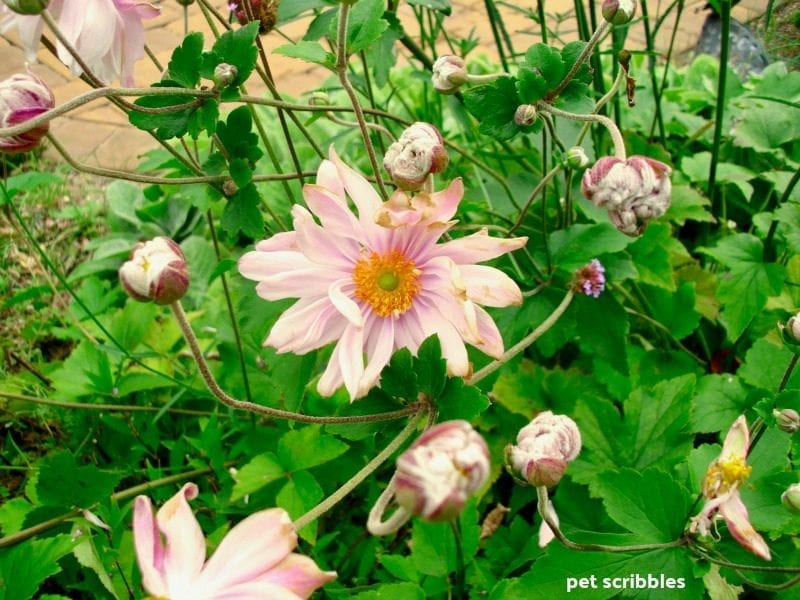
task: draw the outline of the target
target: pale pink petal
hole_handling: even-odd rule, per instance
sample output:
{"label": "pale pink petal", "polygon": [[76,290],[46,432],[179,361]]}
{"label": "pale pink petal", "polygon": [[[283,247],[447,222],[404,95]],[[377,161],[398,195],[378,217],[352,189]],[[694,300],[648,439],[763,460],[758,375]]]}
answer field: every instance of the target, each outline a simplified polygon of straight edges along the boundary
{"label": "pale pink petal", "polygon": [[395,320],[391,318],[384,319],[372,316],[365,328],[366,332],[366,347],[367,363],[361,381],[359,392],[359,397],[366,395],[370,389],[376,385],[383,369],[388,363],[391,358],[394,347],[394,338]]}
{"label": "pale pink petal", "polygon": [[475,346],[489,356],[496,359],[500,358],[504,352],[504,342],[495,322],[487,312],[479,306],[474,306],[478,331],[481,342]]}
{"label": "pale pink petal", "polygon": [[157,512],[156,519],[159,528],[166,538],[166,544],[164,558],[164,570],[169,589],[183,589],[197,578],[203,566],[206,551],[204,536],[187,502],[198,495],[198,487],[192,483],[186,483],[183,488],[162,506]]}
{"label": "pale pink petal", "polygon": [[248,252],[241,256],[238,262],[239,272],[246,278],[258,281],[289,271],[308,269],[316,269],[320,267],[311,261],[299,251],[288,250],[264,251],[257,250]]}
{"label": "pale pink petal", "polygon": [[140,495],[135,498],[134,505],[133,530],[134,542],[138,565],[142,575],[142,585],[150,594],[156,597],[166,596],[168,592],[163,575],[163,570],[164,549],[153,513],[151,503],[148,497]]}
{"label": "pale pink petal", "polygon": [[265,252],[298,250],[296,238],[297,236],[296,232],[292,231],[280,232],[265,240],[258,242],[255,247],[257,251]]}
{"label": "pale pink petal", "polygon": [[[221,592],[215,593],[212,600],[303,600],[303,598],[284,587],[265,581],[256,580],[239,584]],[[186,600],[199,600],[195,598],[186,598]]]}
{"label": "pale pink petal", "polygon": [[470,373],[470,365],[465,345],[462,338],[453,325],[443,318],[436,323],[435,328],[441,344],[442,356],[446,361],[448,375],[452,376],[465,377]]}
{"label": "pale pink petal", "polygon": [[718,461],[725,462],[733,458],[745,459],[747,455],[749,446],[749,429],[744,415],[740,415],[731,426],[726,435]]}
{"label": "pale pink petal", "polygon": [[771,554],[769,548],[764,540],[755,530],[750,523],[747,510],[741,499],[739,492],[735,490],[726,501],[719,506],[719,512],[725,520],[732,535],[745,549],[765,560],[771,560]]}
{"label": "pale pink petal", "polygon": [[346,165],[340,160],[332,145],[329,154],[330,161],[335,165],[341,180],[349,196],[357,208],[359,221],[368,237],[373,241],[379,240],[379,227],[374,220],[377,212],[381,206],[382,202],[381,198],[372,186],[363,176]]}
{"label": "pale pink petal", "polygon": [[341,335],[348,322],[334,306],[327,297],[300,299],[282,315],[273,326],[264,345],[274,347],[279,352],[293,352],[301,355],[337,340]]}
{"label": "pale pink petal", "polygon": [[480,265],[460,265],[459,268],[463,282],[466,288],[468,298],[481,305],[496,307],[504,307],[512,305],[520,305],[522,301],[522,294],[516,283],[507,275],[498,269],[492,267]]}
{"label": "pale pink petal", "polygon": [[290,554],[297,544],[297,536],[291,521],[285,510],[277,508],[260,511],[251,515],[239,523],[229,531],[203,569],[202,579],[221,592],[237,584],[253,581],[278,565]]}
{"label": "pale pink petal", "polygon": [[432,290],[425,293],[424,298],[419,299],[421,306],[428,307],[437,313],[436,318],[443,318],[452,324],[466,342],[476,346],[482,343],[476,317],[476,308],[473,302],[463,300],[452,294],[444,293],[438,290]]}
{"label": "pale pink petal", "polygon": [[363,228],[346,204],[330,190],[323,187],[307,184],[303,188],[304,198],[311,212],[319,218],[323,226],[338,235],[358,240],[364,237]]}
{"label": "pale pink petal", "polygon": [[297,234],[296,241],[299,250],[313,262],[322,265],[328,265],[348,271],[352,270],[352,266],[360,259],[359,246],[354,240],[335,235],[330,229],[325,229],[315,222],[310,212],[299,205],[295,205],[292,210],[295,229]]}
{"label": "pale pink petal", "polygon": [[338,361],[344,383],[352,401],[358,397],[359,385],[364,372],[363,353],[363,328],[350,325],[345,330],[337,346],[339,348]]}
{"label": "pale pink petal", "polygon": [[313,268],[274,275],[268,278],[262,278],[260,283],[256,287],[256,291],[259,296],[267,300],[279,300],[291,298],[317,297],[326,293],[330,286],[341,277],[341,273],[334,272],[321,268]]}
{"label": "pale pink petal", "polygon": [[340,366],[339,365],[340,344],[337,344],[334,348],[328,363],[317,385],[317,390],[324,398],[332,395],[342,386],[344,382]]}
{"label": "pale pink petal", "polygon": [[326,189],[333,193],[336,200],[341,206],[346,207],[345,191],[344,184],[334,163],[329,160],[323,160],[318,168],[316,180],[316,185]]}
{"label": "pale pink petal", "polygon": [[431,194],[431,201],[433,209],[428,217],[429,220],[437,222],[448,222],[455,214],[458,206],[464,193],[463,183],[460,177],[451,182],[445,190]]}
{"label": "pale pink petal", "polygon": [[13,12],[3,4],[0,4],[0,34],[3,34],[12,29],[16,28],[21,42],[25,52],[25,60],[28,62],[36,62],[36,58],[43,27],[43,21],[41,17],[28,15],[20,15]]}
{"label": "pale pink petal", "polygon": [[[105,83],[110,83],[114,78],[109,79],[104,72],[100,73],[97,71],[105,71],[102,62],[105,56],[111,49],[117,32],[118,18],[117,12],[111,0],[87,0],[80,2],[74,1],[65,2],[57,24],[67,40],[69,40],[95,75]],[[57,47],[58,58],[69,67],[73,74],[78,75],[82,73],[81,67],[64,46],[58,42]]]}
{"label": "pale pink petal", "polygon": [[[139,9],[120,12],[122,20],[122,37],[118,40],[120,56],[119,76],[121,85],[127,87],[133,87],[135,83],[133,75],[134,64],[144,56],[145,34],[142,18],[153,18],[159,15],[160,11],[151,5],[142,2]],[[115,0],[118,7],[123,0]]]}
{"label": "pale pink petal", "polygon": [[420,315],[418,313],[419,303],[415,303],[415,305],[405,313],[399,317],[394,329],[394,344],[395,350],[403,348],[407,348],[414,356],[422,342],[426,339],[426,335],[421,323]]}
{"label": "pale pink petal", "polygon": [[334,571],[323,572],[311,558],[293,552],[283,562],[260,578],[259,582],[269,582],[291,591],[299,597],[304,599],[309,597],[316,589],[335,579],[337,575]]}
{"label": "pale pink petal", "polygon": [[440,244],[434,250],[435,255],[450,257],[456,264],[472,264],[487,261],[523,247],[527,241],[527,237],[507,238],[490,237],[485,228],[474,234]]}
{"label": "pale pink petal", "polygon": [[351,279],[341,279],[331,283],[327,291],[329,299],[335,308],[356,328],[362,328],[364,324],[364,316],[361,308],[350,296],[348,292],[352,292],[354,285]]}

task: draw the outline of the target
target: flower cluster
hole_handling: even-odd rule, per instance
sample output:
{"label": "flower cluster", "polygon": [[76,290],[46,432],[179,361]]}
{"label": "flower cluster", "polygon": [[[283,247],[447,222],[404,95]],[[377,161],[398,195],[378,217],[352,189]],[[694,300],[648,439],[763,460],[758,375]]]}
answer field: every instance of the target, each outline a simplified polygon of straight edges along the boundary
{"label": "flower cluster", "polygon": [[605,276],[605,269],[598,259],[593,259],[586,265],[577,270],[573,279],[572,289],[577,292],[591,297],[598,298],[605,288],[606,279]]}
{"label": "flower cluster", "polygon": [[[144,31],[143,20],[154,18],[160,14],[160,9],[147,2],[136,0],[51,0],[48,9],[56,17],[58,27],[92,72],[100,81],[107,84],[119,79],[123,86],[133,86],[133,66],[144,54]],[[26,15],[14,13],[6,5],[0,5],[0,34],[13,28],[17,29],[30,62],[35,61],[43,26],[43,19],[37,15]],[[76,75],[82,74],[82,68],[64,45],[59,42],[57,46],[58,58]]]}
{"label": "flower cluster", "polygon": [[[241,275],[257,281],[256,292],[265,300],[299,299],[275,324],[264,344],[280,351],[304,354],[336,341],[330,361],[318,384],[318,392],[328,397],[344,384],[352,400],[364,396],[376,383],[394,351],[405,347],[414,353],[426,338],[437,333],[450,376],[467,376],[471,371],[465,341],[496,359],[503,354],[503,341],[495,322],[480,305],[502,307],[521,303],[522,296],[517,284],[497,268],[476,265],[524,246],[527,238],[495,239],[483,231],[439,244],[438,239],[449,230],[464,189],[460,180],[455,180],[444,191],[410,196],[398,191],[386,205],[365,178],[345,165],[331,148],[330,159],[321,164],[315,184],[307,184],[302,190],[308,209],[296,204],[292,210],[294,229],[258,243],[255,250],[247,253],[238,261]],[[354,216],[347,203],[348,196],[359,210]]]}
{"label": "flower cluster", "polygon": [[297,546],[297,536],[287,513],[282,509],[269,509],[254,513],[230,530],[207,562],[203,533],[187,502],[198,496],[198,487],[189,482],[162,506],[154,517],[150,498],[141,495],[135,499],[133,529],[136,554],[145,590],[154,597],[172,600],[217,600],[221,598],[245,598],[257,600],[308,598],[314,590],[335,578],[337,573],[321,571],[310,558],[291,552]]}
{"label": "flower cluster", "polygon": [[597,206],[606,209],[613,224],[622,232],[629,235],[639,235],[644,229],[649,221],[663,215],[670,205],[671,183],[670,178],[671,170],[665,163],[643,156],[633,156],[625,160],[614,157],[604,157],[599,159],[592,168],[585,171],[582,181],[582,190],[584,195]]}
{"label": "flower cluster", "polygon": [[[14,75],[0,83],[0,128],[6,128],[28,121],[53,108],[55,104],[54,96],[44,81],[31,73]],[[45,123],[21,134],[9,137],[0,137],[0,152],[11,153],[17,153],[29,151],[36,147],[41,139],[49,131],[49,123]]]}
{"label": "flower cluster", "polygon": [[517,445],[509,446],[506,450],[509,461],[515,473],[520,474],[529,485],[551,487],[558,483],[566,470],[567,464],[576,458],[581,448],[581,437],[576,423],[569,417],[562,415],[555,415],[550,411],[545,411],[536,416],[530,423],[519,431],[517,438]]}

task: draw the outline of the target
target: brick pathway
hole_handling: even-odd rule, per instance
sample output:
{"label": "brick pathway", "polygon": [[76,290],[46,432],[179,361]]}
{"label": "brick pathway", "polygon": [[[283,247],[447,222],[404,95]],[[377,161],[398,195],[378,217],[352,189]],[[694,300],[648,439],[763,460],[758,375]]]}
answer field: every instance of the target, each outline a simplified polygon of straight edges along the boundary
{"label": "brick pathway", "polygon": [[[100,101],[84,106],[52,122],[51,131],[75,157],[90,164],[119,169],[132,169],[137,163],[139,156],[156,145],[150,136],[128,125],[125,116],[110,104]],[[162,16],[147,22],[147,43],[160,62],[165,65],[172,51],[183,37],[184,25],[183,8],[174,0],[156,2],[162,9]],[[474,0],[453,0],[453,14],[445,22],[449,33],[454,36],[472,37],[481,40],[483,51],[496,58],[491,30],[482,2]],[[269,58],[273,75],[282,93],[294,96],[316,89],[331,73],[311,66],[301,61],[271,54]],[[39,56],[39,63],[31,68],[53,88],[58,104],[88,90],[87,86],[68,72],[59,61],[43,50]],[[508,29],[516,48],[522,49],[539,40],[538,26],[531,17],[536,5],[532,0],[525,8],[516,8],[507,3],[500,6]],[[688,52],[695,44],[705,16],[702,6],[706,0],[688,0],[676,39],[677,55]],[[577,38],[572,0],[546,0],[545,8],[552,26],[568,41]],[[24,55],[14,34],[0,36],[0,81],[24,69]],[[743,0],[734,10],[734,17],[743,22],[751,21],[765,11],[766,0]],[[146,58],[137,64],[135,75],[137,84],[144,86],[160,78],[159,70]],[[199,8],[194,4],[189,7],[189,31],[205,31],[207,44],[212,39]],[[283,25],[279,32],[294,40],[301,39],[308,27],[309,18]],[[667,49],[675,18],[669,17],[657,37],[657,48],[661,53]],[[638,21],[629,32],[629,48],[644,47],[644,31],[642,23]],[[409,6],[404,3],[399,11],[408,32],[416,31],[416,22]],[[268,52],[287,42],[277,31],[262,38]],[[665,1],[656,2],[650,1],[651,19],[657,18],[659,12],[652,7],[666,8],[670,3]],[[254,94],[264,94],[263,86],[252,77],[248,92]],[[215,0],[224,12],[227,2]],[[47,153],[56,155],[51,148]]]}

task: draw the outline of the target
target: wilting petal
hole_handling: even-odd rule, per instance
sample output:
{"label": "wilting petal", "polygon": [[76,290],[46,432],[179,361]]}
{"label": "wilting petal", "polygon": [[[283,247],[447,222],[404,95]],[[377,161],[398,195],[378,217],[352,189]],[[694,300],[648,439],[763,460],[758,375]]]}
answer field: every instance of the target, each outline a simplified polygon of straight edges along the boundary
{"label": "wilting petal", "polygon": [[747,510],[737,489],[718,509],[725,520],[732,535],[744,548],[765,560],[771,560],[771,555],[769,548],[764,540],[755,530],[750,523]]}
{"label": "wilting petal", "polygon": [[198,495],[198,487],[192,483],[186,483],[183,488],[162,506],[157,512],[156,519],[159,528],[166,538],[166,544],[164,558],[164,568],[169,589],[186,589],[199,575],[203,566],[206,551],[204,536],[187,502]]}
{"label": "wilting petal", "polygon": [[486,229],[482,229],[474,234],[446,242],[436,247],[436,255],[449,257],[458,264],[472,264],[487,261],[523,247],[527,242],[528,237],[504,238],[490,237]]}
{"label": "wilting petal", "polygon": [[516,283],[507,275],[498,269],[481,265],[461,265],[459,269],[465,286],[467,290],[467,297],[474,302],[482,305],[496,307],[504,307],[512,305],[520,305],[522,301],[522,294]]}
{"label": "wilting petal", "polygon": [[307,598],[319,587],[336,578],[336,572],[330,571],[326,572],[321,570],[311,558],[294,553],[288,556],[273,569],[258,580],[260,582],[269,582],[290,590],[302,598]]}
{"label": "wilting petal", "polygon": [[437,222],[446,222],[453,218],[464,193],[464,187],[461,178],[456,178],[445,190],[431,194],[431,199],[433,207],[430,214],[426,219]]}
{"label": "wilting petal", "polygon": [[731,426],[726,435],[720,456],[718,460],[723,462],[735,458],[745,459],[747,455],[749,447],[749,429],[744,415],[740,415]]}
{"label": "wilting petal", "polygon": [[500,358],[504,351],[504,345],[502,337],[496,324],[490,315],[483,309],[479,306],[475,306],[476,320],[478,330],[481,342],[475,346],[489,356],[496,359]]}
{"label": "wilting petal", "polygon": [[159,531],[153,513],[150,499],[145,496],[138,496],[134,502],[134,510],[133,529],[135,550],[142,575],[142,584],[149,593],[156,597],[166,596],[168,592],[164,578],[163,570],[164,550]]}
{"label": "wilting petal", "polygon": [[204,582],[218,590],[225,590],[237,584],[253,581],[278,565],[288,556],[297,544],[297,536],[287,513],[283,509],[275,508],[258,512],[248,517],[236,525],[224,538],[204,568],[202,578]]}

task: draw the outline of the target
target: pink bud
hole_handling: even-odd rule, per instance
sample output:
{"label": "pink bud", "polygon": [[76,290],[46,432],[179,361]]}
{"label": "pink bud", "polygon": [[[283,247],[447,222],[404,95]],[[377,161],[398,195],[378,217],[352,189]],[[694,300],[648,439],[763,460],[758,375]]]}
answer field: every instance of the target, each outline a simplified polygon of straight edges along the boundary
{"label": "pink bud", "polygon": [[598,298],[605,288],[605,269],[598,259],[593,259],[586,265],[577,270],[573,279],[572,289],[579,293]]}
{"label": "pink bud", "polygon": [[518,473],[531,485],[551,487],[557,484],[563,475],[567,466],[580,452],[581,444],[580,432],[574,421],[567,416],[555,415],[550,411],[542,412],[518,433],[516,446],[511,446],[509,454],[512,467]]}
{"label": "pink bud", "polygon": [[396,488],[395,496],[398,504],[410,512],[430,521],[447,521],[457,516],[469,498],[484,485],[489,476],[490,467],[488,448],[485,441],[465,420],[453,420],[436,425],[424,433],[398,458],[395,480]]}
{"label": "pink bud", "polygon": [[517,125],[521,127],[527,127],[533,125],[537,118],[538,114],[535,104],[524,104],[517,107],[514,117],[514,120]]}
{"label": "pink bud", "polygon": [[449,158],[439,131],[432,125],[422,122],[416,122],[403,131],[399,139],[387,149],[383,163],[384,167],[398,186],[406,190],[417,190],[424,184],[430,174],[441,172],[446,168]]}
{"label": "pink bud", "polygon": [[793,434],[800,430],[800,413],[793,409],[789,408],[786,408],[781,410],[773,409],[773,415],[776,419],[776,423],[779,430],[788,433]]}
{"label": "pink bud", "polygon": [[123,264],[119,271],[120,282],[127,293],[136,300],[145,302],[150,301],[165,305],[175,302],[184,296],[189,286],[189,275],[184,254],[174,241],[165,237],[157,237],[149,241],[137,244],[134,248],[128,261]]}
{"label": "pink bud", "polygon": [[604,0],[602,6],[601,11],[604,19],[612,25],[622,25],[629,22],[633,17],[636,11],[636,4],[635,0]]}
{"label": "pink bud", "polygon": [[468,79],[468,75],[465,62],[462,58],[454,55],[441,55],[434,63],[432,69],[432,82],[435,89],[441,93],[446,94],[454,94]]}
{"label": "pink bud", "polygon": [[[55,104],[55,99],[51,91],[40,78],[32,74],[16,74],[0,83],[0,128],[5,128],[21,124],[38,116],[53,108]],[[0,152],[11,153],[17,153],[29,151],[36,147],[49,128],[49,123],[44,123],[18,135],[7,137],[0,137]]]}
{"label": "pink bud", "polygon": [[626,160],[614,157],[604,157],[599,159],[592,168],[585,171],[582,181],[582,190],[585,196],[597,206],[608,210],[610,219],[619,230],[629,235],[639,235],[649,220],[662,216],[670,205],[671,184],[670,179],[671,170],[665,163],[643,156],[633,156]]}

